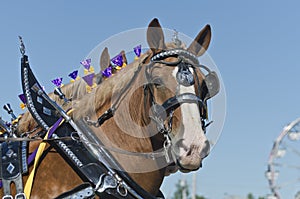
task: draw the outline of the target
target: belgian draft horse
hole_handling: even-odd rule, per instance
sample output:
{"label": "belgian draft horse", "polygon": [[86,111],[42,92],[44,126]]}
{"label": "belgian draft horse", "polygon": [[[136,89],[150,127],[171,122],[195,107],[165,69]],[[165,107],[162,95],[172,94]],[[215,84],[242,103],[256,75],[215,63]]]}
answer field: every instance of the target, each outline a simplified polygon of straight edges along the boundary
{"label": "belgian draft horse", "polygon": [[[95,135],[104,143],[103,147],[108,149],[114,157],[135,182],[141,186],[144,190],[155,196],[159,193],[159,189],[165,176],[176,171],[188,172],[198,170],[201,166],[203,160],[208,154],[210,149],[208,140],[205,135],[205,128],[203,124],[206,112],[205,101],[208,97],[205,81],[205,76],[195,62],[195,58],[201,56],[208,48],[211,37],[211,30],[209,25],[205,26],[199,33],[189,47],[185,47],[184,44],[165,43],[163,31],[157,19],[153,19],[148,26],[147,35],[147,41],[150,49],[137,60],[130,64],[120,72],[100,83],[91,93],[87,94],[81,81],[66,85],[62,89],[68,98],[72,96],[72,102],[62,108],[66,109],[71,105],[74,111],[72,116],[76,122],[85,118],[95,120],[114,104],[116,106],[114,116],[105,121],[100,127],[90,127]],[[50,149],[41,161],[35,176],[31,198],[53,198],[69,190],[83,182],[73,170],[54,149]],[[25,113],[19,122],[18,129],[19,133],[29,132],[37,126],[29,113]],[[100,62],[102,66],[106,67],[110,59],[106,48],[102,54]],[[160,109],[169,99],[181,102],[175,105],[172,101],[164,110]],[[156,152],[162,149],[164,157],[155,157]],[[178,77],[188,71],[191,75],[190,78]],[[30,153],[36,147],[38,143],[30,143]],[[63,103],[60,99],[51,94],[49,95],[59,103]],[[153,154],[152,158],[148,158],[145,154]],[[28,176],[23,176],[25,183]],[[181,49],[178,51],[171,51],[175,49]],[[168,130],[161,133],[162,130]]]}

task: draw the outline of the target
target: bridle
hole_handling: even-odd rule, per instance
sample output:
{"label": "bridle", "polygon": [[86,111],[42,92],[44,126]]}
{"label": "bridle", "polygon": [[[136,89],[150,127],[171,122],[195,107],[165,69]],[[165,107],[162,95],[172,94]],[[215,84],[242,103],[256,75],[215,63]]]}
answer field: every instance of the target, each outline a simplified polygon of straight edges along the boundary
{"label": "bridle", "polygon": [[[191,53],[183,49],[173,49],[169,50],[166,50],[157,54],[151,58],[151,62],[147,67],[145,71],[145,75],[148,83],[144,87],[144,96],[150,95],[150,98],[153,115],[149,117],[156,122],[158,131],[164,134],[170,133],[172,129],[172,120],[174,111],[184,103],[193,103],[197,104],[199,108],[202,128],[204,132],[206,132],[206,128],[210,123],[206,124],[207,116],[207,104],[206,102],[207,98],[201,99],[201,95],[203,91],[199,78],[197,74],[196,68],[204,68],[210,74],[212,73],[208,68],[203,65],[199,65],[199,62],[197,57]],[[154,86],[151,79],[150,69],[157,63],[159,64],[163,64],[167,67],[179,67],[176,76],[177,84],[176,95],[170,98],[165,101],[160,105],[155,100],[153,88]],[[198,95],[191,93],[187,93],[179,94],[179,85],[188,86],[196,85],[198,89],[197,91]],[[163,60],[170,57],[176,57],[177,61],[171,63]],[[164,121],[168,118],[168,126],[164,126]],[[193,70],[194,74],[190,71],[190,67]]]}
{"label": "bridle", "polygon": [[[177,162],[174,152],[171,148],[172,144],[172,136],[171,136],[174,112],[178,108],[184,103],[194,103],[198,106],[200,114],[201,122],[201,126],[205,134],[206,132],[206,128],[212,123],[210,122],[206,124],[207,116],[207,107],[206,98],[202,99],[200,96],[203,91],[199,78],[197,74],[196,68],[203,68],[208,71],[209,74],[212,73],[208,68],[204,66],[199,64],[198,58],[194,55],[186,50],[182,49],[172,49],[163,51],[155,55],[151,59],[150,64],[146,66],[145,75],[147,82],[144,86],[144,108],[149,101],[146,100],[150,99],[150,102],[152,115],[149,116],[156,124],[157,131],[164,136],[164,140],[163,145],[165,152],[166,159],[167,163],[170,163],[169,152],[170,150],[174,162]],[[153,83],[151,75],[149,71],[156,64],[162,64],[168,67],[179,67],[176,76],[177,84],[177,88],[174,96],[167,99],[162,104],[158,104],[156,100],[154,95],[154,91],[155,83]],[[196,85],[198,89],[197,92],[198,96],[192,93],[187,93],[179,94],[179,85],[187,86],[185,87]],[[164,61],[165,59],[171,57],[177,58],[177,61],[171,62]],[[190,71],[190,67],[193,70],[194,74]],[[205,81],[201,82],[205,84]]]}

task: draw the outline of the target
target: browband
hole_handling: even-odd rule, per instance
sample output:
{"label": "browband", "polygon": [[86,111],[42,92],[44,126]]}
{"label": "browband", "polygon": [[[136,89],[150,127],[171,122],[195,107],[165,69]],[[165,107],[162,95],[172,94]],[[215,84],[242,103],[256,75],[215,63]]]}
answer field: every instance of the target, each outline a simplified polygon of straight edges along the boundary
{"label": "browband", "polygon": [[179,48],[174,48],[176,49],[164,50],[164,51],[159,53],[155,55],[151,58],[151,61],[157,61],[168,57],[175,56],[183,56],[191,60],[196,64],[199,64],[198,57],[192,53],[186,50]]}

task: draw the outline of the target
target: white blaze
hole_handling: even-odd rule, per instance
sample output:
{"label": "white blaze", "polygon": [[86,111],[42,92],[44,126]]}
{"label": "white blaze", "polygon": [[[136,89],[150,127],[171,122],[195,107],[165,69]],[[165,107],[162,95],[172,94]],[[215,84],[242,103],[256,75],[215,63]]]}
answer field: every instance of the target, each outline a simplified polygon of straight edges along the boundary
{"label": "white blaze", "polygon": [[[178,135],[175,136],[175,142],[182,139],[182,143],[184,147],[179,148],[179,154],[176,154],[180,156],[180,157],[185,155],[189,150],[191,146],[198,148],[200,151],[206,138],[202,129],[199,109],[196,103],[184,103],[179,107],[181,107],[182,121],[184,130]],[[195,91],[195,87],[193,85],[191,86],[186,87],[182,85],[179,85],[179,94],[187,93],[191,93],[196,95]],[[177,66],[173,71],[173,75],[176,79],[176,74],[178,70]]]}

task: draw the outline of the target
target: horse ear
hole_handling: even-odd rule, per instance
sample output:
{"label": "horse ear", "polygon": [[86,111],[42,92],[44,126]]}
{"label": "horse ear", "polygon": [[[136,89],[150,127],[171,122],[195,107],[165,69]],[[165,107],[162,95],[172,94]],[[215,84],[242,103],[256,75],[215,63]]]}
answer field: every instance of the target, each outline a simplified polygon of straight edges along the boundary
{"label": "horse ear", "polygon": [[124,63],[127,65],[128,63],[127,64],[127,59],[125,53],[125,51],[123,50],[119,53],[121,53],[123,62]]}
{"label": "horse ear", "polygon": [[198,56],[201,56],[208,48],[210,43],[211,37],[211,29],[210,25],[206,25],[199,33],[197,36],[188,48],[188,52],[189,51],[193,53]]}
{"label": "horse ear", "polygon": [[164,40],[164,36],[161,25],[160,24],[157,18],[155,18],[149,23],[147,31],[147,41],[149,46],[153,52],[156,52],[166,48],[166,46]]}
{"label": "horse ear", "polygon": [[105,47],[101,55],[100,60],[100,70],[103,71],[110,65],[110,57],[108,52],[108,48],[106,47]]}

